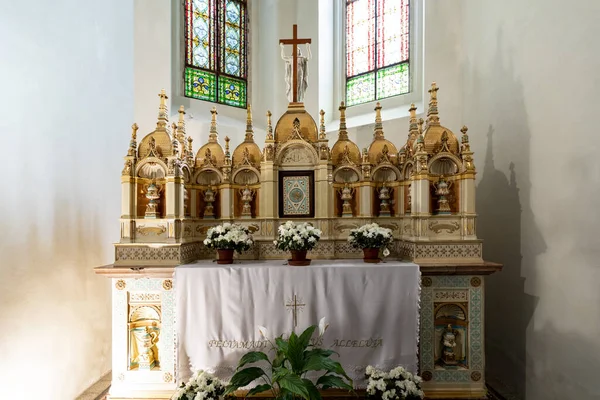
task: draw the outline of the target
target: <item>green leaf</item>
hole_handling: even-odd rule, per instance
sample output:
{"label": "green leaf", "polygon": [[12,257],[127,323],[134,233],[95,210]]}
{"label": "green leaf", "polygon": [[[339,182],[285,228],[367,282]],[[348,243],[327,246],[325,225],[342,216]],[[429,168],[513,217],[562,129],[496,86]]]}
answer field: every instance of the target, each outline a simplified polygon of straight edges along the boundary
{"label": "green leaf", "polygon": [[282,352],[287,353],[289,345],[288,342],[287,342],[280,337],[275,339],[276,344],[279,350],[284,351]]}
{"label": "green leaf", "polygon": [[302,371],[304,362],[303,354],[305,349],[302,345],[298,336],[292,331],[288,343],[289,344],[287,353],[287,357],[290,362],[292,369],[294,373],[298,374]]}
{"label": "green leaf", "polygon": [[316,386],[321,385],[322,389],[335,388],[348,389],[346,390],[352,391],[353,387],[347,383],[343,381],[343,379],[338,376],[332,375],[325,375],[320,377],[317,381]]}
{"label": "green leaf", "polygon": [[303,372],[312,371],[317,371],[324,370],[328,371],[330,366],[329,359],[319,354],[314,354],[309,357],[306,361],[304,365]]}
{"label": "green leaf", "polygon": [[317,327],[318,326],[314,325],[309,327],[300,335],[299,340],[300,343],[304,350],[307,347],[314,332]]}
{"label": "green leaf", "polygon": [[261,368],[255,367],[249,367],[238,371],[233,375],[229,384],[226,389],[225,394],[228,394],[242,387],[249,385],[253,381],[266,374]]}
{"label": "green leaf", "polygon": [[311,400],[309,396],[309,392],[302,379],[297,376],[292,374],[288,374],[280,380],[279,385],[284,389],[290,392],[307,400]]}
{"label": "green leaf", "polygon": [[303,381],[309,393],[310,399],[311,400],[322,400],[321,394],[320,393],[318,389],[312,381],[308,379],[303,379]]}
{"label": "green leaf", "polygon": [[276,368],[282,366],[286,358],[284,352],[282,351],[277,351],[276,357],[274,359],[272,365],[272,367]]}
{"label": "green leaf", "polygon": [[312,355],[306,362],[304,365],[303,372],[310,371],[317,371],[324,370],[330,372],[332,372],[350,379],[347,375],[340,363],[333,360],[329,358],[317,353]]}
{"label": "green leaf", "polygon": [[266,354],[262,352],[257,351],[253,351],[246,354],[242,357],[239,363],[238,368],[238,369],[249,363],[254,363],[263,360],[268,361],[268,358]]}
{"label": "green leaf", "polygon": [[271,385],[267,384],[261,384],[249,390],[246,396],[249,396],[267,391],[272,389]]}
{"label": "green leaf", "polygon": [[315,355],[319,355],[325,357],[329,357],[334,354],[339,355],[338,353],[334,351],[329,349],[325,349],[315,348],[316,349],[312,349],[305,352],[305,359],[309,359],[311,356]]}
{"label": "green leaf", "polygon": [[278,368],[273,368],[272,379],[273,382],[278,382],[284,377],[293,373],[284,367],[276,367]]}

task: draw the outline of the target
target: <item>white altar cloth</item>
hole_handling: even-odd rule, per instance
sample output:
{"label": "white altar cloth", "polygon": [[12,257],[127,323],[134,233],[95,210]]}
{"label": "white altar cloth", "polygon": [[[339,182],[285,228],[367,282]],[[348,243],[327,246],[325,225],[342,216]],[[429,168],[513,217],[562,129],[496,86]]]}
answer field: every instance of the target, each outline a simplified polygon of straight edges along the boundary
{"label": "white altar cloth", "polygon": [[316,325],[323,316],[330,325],[319,347],[330,348],[339,353],[339,360],[357,387],[364,387],[364,371],[367,365],[391,368],[400,365],[416,373],[417,360],[420,278],[419,268],[416,264],[403,262],[389,262],[378,264],[365,264],[360,260],[316,260],[308,267],[290,267],[280,260],[252,261],[225,266],[206,261],[178,266],[174,273],[176,302],[176,329],[178,340],[178,358],[177,381],[187,380],[192,370],[201,369],[210,371],[226,381],[231,377],[239,360],[246,352],[254,350],[269,351],[271,346],[259,335],[258,326],[264,326],[269,330],[271,338],[292,332],[294,325],[294,313],[297,318],[295,332],[299,333],[312,324]]}

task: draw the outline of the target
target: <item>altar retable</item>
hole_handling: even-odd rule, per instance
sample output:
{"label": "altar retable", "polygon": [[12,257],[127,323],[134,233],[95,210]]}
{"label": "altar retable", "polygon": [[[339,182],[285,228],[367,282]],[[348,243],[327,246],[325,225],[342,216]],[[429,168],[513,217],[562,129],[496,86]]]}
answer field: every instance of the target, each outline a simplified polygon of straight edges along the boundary
{"label": "altar retable", "polygon": [[[373,142],[362,150],[348,137],[344,102],[339,107],[339,129],[336,142],[330,147],[322,110],[319,127],[298,99],[298,89],[303,93],[307,85],[298,82],[298,60],[291,60],[291,101],[273,128],[270,111],[267,115],[267,136],[262,150],[254,140],[252,114],[248,105],[245,139],[231,151],[228,137],[223,148],[219,139],[216,108],[212,108],[209,138],[195,153],[186,129],[183,106],[179,108],[178,121],[170,126],[166,91],[161,91],[156,129],[143,137],[138,145],[138,126],[134,123],[121,177],[121,239],[115,246],[115,263],[95,270],[113,280],[113,377],[110,398],[169,398],[180,380],[177,362],[178,333],[175,326],[176,297],[182,294],[178,279],[173,280],[174,271],[190,270],[191,266],[177,266],[215,257],[213,251],[202,246],[207,229],[225,221],[240,223],[252,230],[256,245],[243,256],[247,260],[284,260],[288,256],[273,245],[278,226],[289,219],[308,221],[323,232],[319,245],[308,255],[314,260],[359,259],[362,254],[347,243],[348,231],[374,220],[393,231],[394,239],[390,259],[402,259],[417,264],[421,273],[419,356],[419,370],[427,397],[433,398],[484,398],[484,276],[499,270],[502,266],[482,261],[482,244],[476,235],[475,184],[476,167],[467,128],[462,128],[460,139],[448,128],[441,125],[437,99],[439,87],[433,82],[425,118],[418,118],[416,106],[411,105],[407,139],[399,148],[385,137],[381,104],[375,104]],[[330,299],[316,300],[291,289],[279,297],[300,296],[291,300],[304,304],[304,313],[297,314],[299,324],[313,323]],[[207,339],[222,343],[255,341],[256,321],[252,318],[234,335],[223,336],[216,324]],[[267,281],[256,280],[246,288],[238,311],[255,312],[252,304],[242,301],[265,293]],[[362,307],[356,302],[356,311],[339,310],[340,319],[330,323],[344,332],[355,328],[353,319]],[[293,46],[292,58],[299,57],[296,46],[308,39],[298,39],[295,27],[293,38],[281,40]],[[347,289],[339,301],[354,299],[358,292]],[[222,291],[213,297],[215,306],[227,300]],[[191,305],[193,312],[203,315],[211,310]],[[404,349],[389,358],[402,363]],[[390,288],[378,296],[380,300],[395,292]],[[274,322],[283,334],[290,326]],[[419,282],[412,281],[409,290],[418,291]],[[247,265],[248,274],[258,270]],[[402,317],[393,313],[389,320]],[[348,339],[367,340],[361,336]]]}

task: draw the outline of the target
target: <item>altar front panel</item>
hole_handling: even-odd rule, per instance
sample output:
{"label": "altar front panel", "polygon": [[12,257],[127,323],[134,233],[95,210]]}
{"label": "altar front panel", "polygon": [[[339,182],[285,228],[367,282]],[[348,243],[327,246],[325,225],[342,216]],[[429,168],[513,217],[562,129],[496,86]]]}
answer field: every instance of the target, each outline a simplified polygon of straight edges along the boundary
{"label": "altar front panel", "polygon": [[308,267],[288,267],[281,261],[261,261],[230,266],[220,266],[204,261],[177,267],[175,272],[176,324],[178,347],[177,381],[186,380],[192,369],[210,370],[223,379],[230,379],[239,360],[246,352],[254,350],[268,351],[271,345],[258,333],[258,325],[269,329],[271,339],[294,330],[298,333],[325,317],[330,325],[319,346],[332,349],[340,355],[339,360],[358,387],[364,386],[364,372],[367,364],[389,369],[401,364],[416,373],[417,364],[420,276],[419,267],[413,263],[391,262],[375,266],[349,260],[315,261]]}

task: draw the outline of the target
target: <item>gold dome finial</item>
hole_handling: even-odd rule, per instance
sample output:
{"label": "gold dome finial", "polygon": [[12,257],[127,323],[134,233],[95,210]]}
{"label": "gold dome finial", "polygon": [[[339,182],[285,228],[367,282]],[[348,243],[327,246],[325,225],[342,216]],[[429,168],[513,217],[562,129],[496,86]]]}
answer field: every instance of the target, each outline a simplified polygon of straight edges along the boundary
{"label": "gold dome finial", "polygon": [[217,115],[218,115],[216,107],[211,108],[211,123],[209,137],[209,142],[217,142],[218,137],[217,128]]}
{"label": "gold dome finial", "polygon": [[324,120],[325,112],[322,108],[320,111],[320,132],[319,139],[321,140],[325,140],[326,138],[325,119]]}
{"label": "gold dome finial", "polygon": [[249,142],[253,143],[254,142],[253,137],[253,126],[252,117],[251,106],[252,105],[248,104],[247,109],[247,122],[246,129],[245,138],[244,142],[251,143]]}
{"label": "gold dome finial", "polygon": [[375,119],[374,134],[374,139],[384,139],[384,135],[382,122],[381,111],[382,108],[380,103],[378,101],[375,108],[374,109],[376,113]]}
{"label": "gold dome finial", "polygon": [[423,131],[424,118],[420,118],[418,121],[418,134],[421,135],[422,135]]}
{"label": "gold dome finial", "polygon": [[227,154],[228,152],[229,154],[229,145],[230,139],[227,135],[225,138],[225,146],[226,156]]}
{"label": "gold dome finial", "polygon": [[269,109],[266,114],[267,118],[267,131],[266,140],[268,141],[272,141],[274,140],[272,123],[271,118],[272,114]]}
{"label": "gold dome finial", "polygon": [[168,111],[166,101],[169,98],[167,97],[165,89],[162,89],[160,94],[159,95],[160,101],[157,126],[159,128],[166,129],[168,121]]}
{"label": "gold dome finial", "polygon": [[438,113],[437,92],[439,89],[434,81],[428,91],[430,94],[430,99],[429,106],[427,114],[427,125],[440,125]]}
{"label": "gold dome finial", "polygon": [[177,130],[178,127],[176,123],[174,121],[171,125],[172,133],[172,139],[175,141],[177,138],[178,133]]}
{"label": "gold dome finial", "polygon": [[417,108],[415,104],[413,103],[411,103],[411,105],[409,109],[409,111],[411,118],[416,118],[416,114]]}
{"label": "gold dome finial", "polygon": [[346,123],[346,117],[345,113],[346,109],[345,103],[342,101],[339,107],[340,115],[339,136],[338,140],[348,140],[348,137]]}

